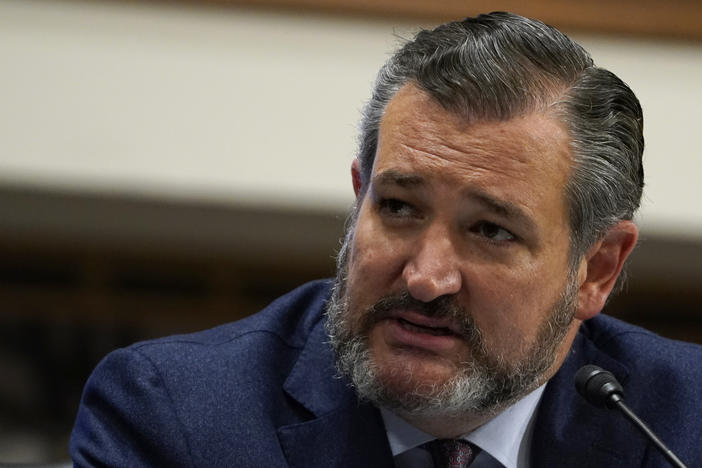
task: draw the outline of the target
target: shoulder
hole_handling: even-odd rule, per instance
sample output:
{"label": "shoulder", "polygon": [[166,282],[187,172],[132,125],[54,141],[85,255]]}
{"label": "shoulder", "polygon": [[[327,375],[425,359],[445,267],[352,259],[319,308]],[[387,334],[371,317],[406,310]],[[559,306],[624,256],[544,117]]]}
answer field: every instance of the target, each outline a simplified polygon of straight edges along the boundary
{"label": "shoulder", "polygon": [[697,344],[668,339],[650,331],[603,314],[585,322],[581,328],[581,333],[601,351],[623,362],[629,369],[651,372],[672,369],[681,374],[693,374],[697,380],[702,363],[702,346]]}
{"label": "shoulder", "polygon": [[304,285],[282,296],[261,311],[244,319],[199,332],[189,334],[177,335],[136,343],[125,349],[129,352],[136,352],[155,362],[182,360],[185,366],[191,360],[188,353],[211,355],[223,353],[231,357],[242,357],[231,352],[245,353],[248,348],[258,352],[263,345],[271,345],[291,349],[300,349],[304,346],[311,331],[322,320],[325,304],[330,293],[331,282],[327,280],[319,280]]}
{"label": "shoulder", "polygon": [[676,394],[682,393],[697,397],[702,397],[702,346],[696,344],[664,338],[650,331],[621,321],[605,315],[601,315],[584,323],[581,332],[597,349],[623,364],[628,371],[628,379],[643,385],[652,385],[656,388],[663,388]]}
{"label": "shoulder", "polygon": [[[698,417],[702,412],[702,346],[668,339],[646,330],[602,314],[583,323],[567,358],[548,384],[539,407],[538,430],[534,439],[536,458],[554,461],[560,459],[571,466],[665,466],[657,453],[635,430],[625,418],[608,409],[593,407],[575,392],[574,378],[579,368],[587,364],[594,364],[613,373],[624,387],[624,398],[628,406],[651,427],[654,432],[676,453],[691,466],[702,466],[700,457],[698,435],[702,429],[702,420]],[[583,464],[582,453],[589,453],[588,463]],[[555,466],[551,463],[542,466]]]}
{"label": "shoulder", "polygon": [[[323,327],[324,307],[330,291],[330,282],[318,281],[302,286],[276,300],[263,310],[245,319],[193,334],[180,335],[142,342],[113,353],[105,361],[116,360],[123,372],[136,373],[135,380],[143,373],[157,376],[161,386],[166,390],[175,408],[191,417],[194,413],[199,417],[219,419],[223,413],[240,416],[249,415],[259,420],[275,417],[284,417],[282,413],[272,414],[285,406],[282,390],[284,383],[307,345],[313,331]],[[312,347],[319,349],[325,345],[318,343]]]}
{"label": "shoulder", "polygon": [[178,335],[137,343],[125,349],[114,352],[112,357],[136,361],[147,361],[159,374],[165,382],[177,382],[178,392],[198,390],[209,384],[217,386],[224,382],[232,388],[237,388],[254,393],[258,386],[267,383],[282,382],[305,345],[312,330],[321,323],[330,289],[330,281],[317,281],[306,284],[279,298],[261,311],[242,320],[192,334]]}
{"label": "shoulder", "polygon": [[656,432],[683,454],[687,450],[694,454],[698,443],[696,436],[702,428],[702,422],[699,417],[702,412],[702,345],[667,339],[645,329],[602,315],[584,323],[580,332],[599,350],[623,366],[625,372],[621,379],[626,403],[653,427]]}
{"label": "shoulder", "polygon": [[[314,330],[322,326],[324,306],[331,289],[327,280],[307,284],[278,299],[262,311],[246,319],[201,332],[146,341],[112,352],[97,366],[86,385],[71,440],[71,452],[78,466],[91,464],[87,460],[101,460],[108,466],[181,466],[191,459],[196,463],[230,467],[252,450],[251,439],[255,440],[256,453],[270,458],[266,464],[273,467],[278,463],[279,449],[274,427],[298,421],[297,409],[291,406],[282,386]],[[221,457],[220,463],[212,462]]]}

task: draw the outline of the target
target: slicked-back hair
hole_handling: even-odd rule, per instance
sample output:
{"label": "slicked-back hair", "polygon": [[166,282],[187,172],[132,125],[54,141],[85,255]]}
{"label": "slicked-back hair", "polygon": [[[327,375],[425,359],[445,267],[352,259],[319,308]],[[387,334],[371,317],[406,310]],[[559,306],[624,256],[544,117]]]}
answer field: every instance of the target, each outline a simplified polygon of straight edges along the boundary
{"label": "slicked-back hair", "polygon": [[628,86],[611,72],[595,66],[590,56],[582,47],[554,28],[535,20],[504,12],[495,12],[442,25],[432,30],[423,30],[398,50],[380,70],[371,98],[365,108],[361,126],[359,157],[363,190],[367,189],[377,148],[379,127],[387,104],[403,85],[412,84],[425,91],[448,110],[470,121],[504,121],[534,112],[545,112],[559,119],[569,133],[573,158],[571,174],[565,190],[568,205],[571,235],[571,266],[611,227],[621,220],[631,219],[639,205],[643,187],[643,117],[639,102]]}

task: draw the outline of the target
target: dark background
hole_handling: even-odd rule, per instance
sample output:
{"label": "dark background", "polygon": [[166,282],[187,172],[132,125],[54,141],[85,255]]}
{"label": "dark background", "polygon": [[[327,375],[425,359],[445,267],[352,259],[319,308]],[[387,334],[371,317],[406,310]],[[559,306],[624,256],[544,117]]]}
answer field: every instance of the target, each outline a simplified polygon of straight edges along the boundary
{"label": "dark background", "polygon": [[[38,460],[66,458],[67,440],[84,382],[94,366],[109,351],[143,339],[203,329],[243,317],[260,309],[276,297],[311,279],[332,276],[334,269],[333,257],[342,235],[345,213],[310,212],[199,203],[177,203],[160,200],[6,188],[0,189],[0,217],[6,221],[0,230],[0,370],[0,449],[10,454],[22,449]],[[607,312],[669,337],[702,343],[700,308],[702,294],[697,284],[702,247],[696,242],[644,235],[630,262],[628,287],[608,305]]]}

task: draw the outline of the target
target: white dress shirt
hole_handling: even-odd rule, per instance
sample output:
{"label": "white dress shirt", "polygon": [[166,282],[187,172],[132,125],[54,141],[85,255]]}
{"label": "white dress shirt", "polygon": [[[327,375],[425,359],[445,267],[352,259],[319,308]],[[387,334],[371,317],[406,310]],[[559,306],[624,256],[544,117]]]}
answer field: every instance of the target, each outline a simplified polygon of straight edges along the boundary
{"label": "white dress shirt", "polygon": [[[472,463],[470,468],[529,468],[529,459],[534,419],[545,385],[542,385],[486,423],[473,431],[460,437],[480,447],[481,451]],[[419,446],[436,438],[418,429],[388,410],[381,408],[381,413],[384,421],[389,442],[396,468],[432,468],[433,464],[430,454]]]}

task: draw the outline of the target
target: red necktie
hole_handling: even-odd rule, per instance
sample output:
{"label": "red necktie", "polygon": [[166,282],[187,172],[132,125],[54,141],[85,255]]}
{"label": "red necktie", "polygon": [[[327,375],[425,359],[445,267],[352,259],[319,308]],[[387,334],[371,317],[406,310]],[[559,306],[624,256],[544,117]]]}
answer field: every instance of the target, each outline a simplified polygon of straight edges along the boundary
{"label": "red necktie", "polygon": [[478,453],[480,449],[463,440],[455,439],[436,439],[432,441],[422,445],[422,447],[429,451],[433,459],[435,468],[465,468],[469,466]]}

